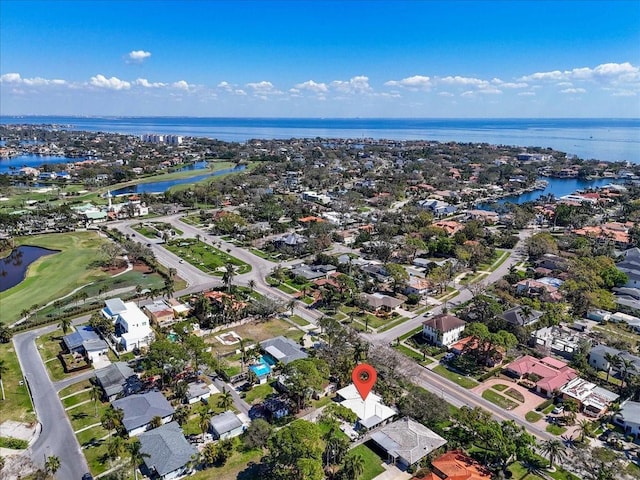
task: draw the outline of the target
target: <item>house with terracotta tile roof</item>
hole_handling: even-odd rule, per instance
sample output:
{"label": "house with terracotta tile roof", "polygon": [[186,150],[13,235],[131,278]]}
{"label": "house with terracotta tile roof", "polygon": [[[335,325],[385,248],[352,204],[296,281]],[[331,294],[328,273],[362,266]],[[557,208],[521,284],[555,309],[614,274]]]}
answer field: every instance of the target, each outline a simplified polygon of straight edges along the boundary
{"label": "house with terracotta tile roof", "polygon": [[464,224],[456,221],[448,220],[442,220],[433,223],[432,226],[440,228],[446,231],[448,235],[453,235],[459,231],[464,230]]}
{"label": "house with terracotta tile roof", "polygon": [[577,372],[562,361],[549,357],[538,359],[529,355],[526,355],[506,365],[505,370],[506,374],[519,379],[526,378],[535,383],[536,390],[539,394],[551,397],[554,391],[561,389],[573,379],[577,377]]}
{"label": "house with terracotta tile roof", "polygon": [[444,454],[432,461],[432,471],[423,479],[428,480],[490,480],[493,476],[489,469],[459,450],[453,450]]}

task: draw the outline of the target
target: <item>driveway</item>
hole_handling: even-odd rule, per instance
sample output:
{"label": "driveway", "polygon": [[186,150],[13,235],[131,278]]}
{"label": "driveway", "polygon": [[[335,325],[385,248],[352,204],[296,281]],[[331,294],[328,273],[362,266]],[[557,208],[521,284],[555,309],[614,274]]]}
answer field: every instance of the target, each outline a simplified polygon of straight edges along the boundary
{"label": "driveway", "polygon": [[479,395],[486,390],[491,389],[492,386],[500,384],[506,385],[511,389],[518,391],[525,399],[524,404],[504,394],[507,389],[501,392],[494,389],[495,392],[506,397],[507,398],[518,404],[518,406],[509,411],[512,413],[520,416],[524,419],[527,412],[534,411],[536,407],[546,400],[546,398],[531,392],[531,391],[524,387],[509,379],[503,378],[494,378],[486,381],[470,390]]}
{"label": "driveway", "polygon": [[45,367],[37,350],[35,341],[39,336],[49,333],[58,328],[57,324],[15,335],[12,340],[24,375],[32,395],[34,405],[38,420],[41,425],[41,434],[28,451],[33,462],[42,468],[48,456],[54,455],[60,458],[61,466],[56,474],[56,478],[66,480],[80,479],[89,469],[79,444],[75,436],[69,420],[58,398],[56,390],[48,375]]}

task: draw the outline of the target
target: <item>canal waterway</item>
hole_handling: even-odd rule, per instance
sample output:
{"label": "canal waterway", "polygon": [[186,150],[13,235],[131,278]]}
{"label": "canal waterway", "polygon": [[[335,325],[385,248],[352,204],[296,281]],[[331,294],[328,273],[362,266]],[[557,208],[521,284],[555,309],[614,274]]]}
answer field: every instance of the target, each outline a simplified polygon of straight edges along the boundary
{"label": "canal waterway", "polygon": [[15,286],[24,280],[28,267],[35,261],[44,256],[57,253],[58,251],[35,246],[24,245],[16,248],[7,257],[0,259],[0,293]]}
{"label": "canal waterway", "polygon": [[195,183],[207,179],[231,173],[235,173],[243,171],[246,169],[246,165],[238,165],[238,167],[219,170],[214,172],[210,172],[200,175],[196,175],[191,177],[162,181],[136,184],[111,191],[111,194],[115,196],[138,193],[162,193],[174,186],[178,185]]}
{"label": "canal waterway", "polygon": [[[541,197],[551,194],[557,199],[563,196],[574,193],[579,190],[594,189],[592,188],[601,187],[614,183],[620,183],[620,180],[614,179],[597,179],[593,180],[579,179],[567,179],[543,177],[539,177],[538,180],[544,180],[548,185],[542,190],[535,190],[517,195],[509,196],[498,199],[495,203],[501,205],[508,203],[521,204],[538,200]],[[478,207],[485,209],[491,209],[494,204],[482,204]]]}

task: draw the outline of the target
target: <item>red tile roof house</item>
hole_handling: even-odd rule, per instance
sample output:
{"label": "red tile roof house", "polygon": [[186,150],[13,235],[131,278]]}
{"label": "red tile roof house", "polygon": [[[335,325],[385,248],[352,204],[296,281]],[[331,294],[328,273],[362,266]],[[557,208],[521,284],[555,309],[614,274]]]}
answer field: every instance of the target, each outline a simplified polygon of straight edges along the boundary
{"label": "red tile roof house", "polygon": [[577,377],[577,372],[568,366],[565,362],[549,357],[540,359],[527,355],[512,362],[505,367],[505,373],[514,377],[519,378],[527,377],[535,379],[536,392],[547,397],[551,397],[554,391],[560,390],[563,387],[571,380]]}

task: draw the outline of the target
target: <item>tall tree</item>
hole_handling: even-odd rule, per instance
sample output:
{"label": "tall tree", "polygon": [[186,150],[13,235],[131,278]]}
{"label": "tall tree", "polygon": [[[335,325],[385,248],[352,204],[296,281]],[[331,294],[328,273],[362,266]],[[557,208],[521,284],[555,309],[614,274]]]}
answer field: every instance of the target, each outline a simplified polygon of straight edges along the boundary
{"label": "tall tree", "polygon": [[218,400],[218,405],[225,410],[230,408],[233,404],[233,398],[231,393],[224,387],[223,388],[221,394],[221,395]]}
{"label": "tall tree", "polygon": [[234,266],[231,262],[227,262],[224,266],[225,270],[222,277],[222,281],[226,288],[230,293],[232,285],[232,281],[235,275],[235,271]]}
{"label": "tall tree", "polygon": [[324,445],[318,425],[304,420],[298,420],[275,432],[268,440],[269,453],[265,458],[265,463],[267,470],[267,477],[276,480],[294,480],[298,479],[313,480],[323,480],[324,476],[322,465],[322,457],[324,450]]}
{"label": "tall tree", "polygon": [[144,460],[144,458],[148,458],[150,456],[148,454],[141,451],[141,444],[138,438],[134,438],[133,440],[129,442],[126,446],[126,450],[130,457],[130,463],[134,473],[135,480],[139,479],[138,478],[138,467]]}
{"label": "tall tree", "polygon": [[69,317],[65,317],[61,319],[60,326],[61,327],[64,334],[66,335],[69,330],[71,326],[71,318]]}
{"label": "tall tree", "polygon": [[556,439],[545,440],[540,446],[540,449],[542,453],[548,456],[549,460],[549,468],[553,469],[554,460],[559,459],[566,457],[566,449],[564,445],[560,440]]}
{"label": "tall tree", "polygon": [[111,460],[115,460],[121,457],[125,452],[125,442],[121,437],[117,436],[116,437],[112,437],[108,440],[107,445],[107,455]]}
{"label": "tall tree", "polygon": [[90,392],[90,397],[94,404],[94,416],[96,417],[98,416],[97,409],[98,403],[100,400],[102,396],[102,389],[99,385],[95,384],[92,384]]}
{"label": "tall tree", "polygon": [[365,465],[365,461],[363,457],[359,454],[355,453],[351,453],[345,458],[343,466],[342,471],[344,478],[356,480],[359,479],[364,472]]}

